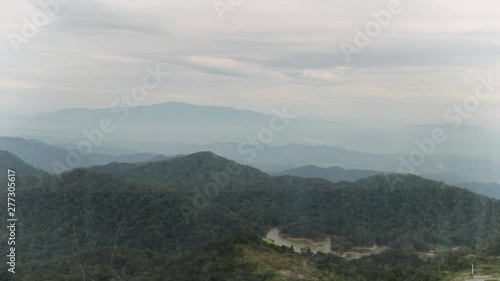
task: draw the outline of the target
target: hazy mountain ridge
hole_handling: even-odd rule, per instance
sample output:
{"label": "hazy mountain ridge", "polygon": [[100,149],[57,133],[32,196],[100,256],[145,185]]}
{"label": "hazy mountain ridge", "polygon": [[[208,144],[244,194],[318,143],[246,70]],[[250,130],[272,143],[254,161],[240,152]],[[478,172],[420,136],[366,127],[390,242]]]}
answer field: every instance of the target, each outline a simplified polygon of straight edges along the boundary
{"label": "hazy mountain ridge", "polygon": [[[398,155],[373,154],[347,150],[343,148],[324,145],[314,145],[292,144],[280,146],[263,146],[259,148],[248,145],[243,145],[236,143],[225,143],[220,142],[207,145],[185,145],[158,144],[157,148],[152,144],[147,146],[152,153],[139,153],[120,155],[108,155],[95,153],[81,157],[81,163],[75,167],[87,167],[115,162],[137,163],[151,161],[159,161],[170,158],[161,154],[176,155],[191,154],[200,151],[210,151],[243,164],[250,165],[263,171],[275,174],[290,169],[294,169],[304,165],[314,165],[320,167],[339,166],[347,169],[381,171],[381,173],[388,172],[398,172],[401,165]],[[462,182],[500,182],[500,162],[491,159],[450,156],[429,156],[421,166],[415,166],[416,173],[424,177],[436,180],[441,180],[453,185]],[[37,140],[29,140],[20,138],[0,137],[0,149],[11,151],[30,164],[49,172],[54,173],[52,165],[55,162],[66,165],[65,169],[72,168],[66,162],[69,152],[65,149],[56,145],[50,145]],[[127,150],[116,147],[116,151]],[[406,171],[406,167],[402,170]]]}
{"label": "hazy mountain ridge", "polygon": [[[101,109],[66,109],[53,112],[13,118],[8,128],[0,128],[0,135],[24,135],[78,139],[82,139],[82,130],[87,129],[98,128],[100,120],[104,118],[111,120],[117,128],[107,138],[107,142],[120,142],[128,139],[136,144],[130,148],[146,151],[148,147],[140,145],[141,142],[149,142],[190,143],[202,145],[214,142],[238,142],[246,140],[249,134],[257,134],[261,129],[269,127],[269,122],[278,116],[283,116],[283,108],[277,108],[278,114],[269,113],[265,114],[253,111],[226,107],[204,106],[174,102],[134,107],[126,109],[115,108]],[[430,138],[433,129],[442,129],[448,137],[445,145],[440,145],[436,153],[440,155],[456,155],[471,157],[500,157],[497,147],[500,142],[500,133],[487,130],[477,126],[462,125],[456,128],[451,124],[436,124],[386,128],[376,128],[356,126],[344,122],[306,119],[296,115],[274,140],[274,145],[284,145],[288,143],[303,143],[308,144],[319,143],[344,147],[350,150],[355,150],[387,154],[408,153],[417,148],[414,142]],[[292,108],[285,110],[290,114],[295,115]]]}
{"label": "hazy mountain ridge", "polygon": [[351,182],[356,181],[360,179],[369,177],[380,174],[385,174],[382,172],[367,170],[343,169],[343,168],[336,166],[325,168],[318,167],[313,165],[308,165],[297,168],[283,171],[284,172],[275,173],[272,175],[287,175],[303,177],[309,178],[313,177],[326,179],[334,183],[342,181],[347,181]]}
{"label": "hazy mountain ridge", "polygon": [[[432,124],[397,127],[366,128],[343,122],[315,120],[295,116],[293,109],[276,108],[275,113],[262,114],[258,112],[227,107],[204,106],[175,102],[166,103],[127,108],[84,109],[67,109],[30,116],[16,116],[7,128],[0,127],[0,133],[13,136],[25,135],[38,136],[43,139],[61,139],[56,143],[68,143],[67,140],[74,140],[73,148],[85,137],[83,131],[97,130],[102,119],[110,120],[115,128],[96,151],[142,151],[152,154],[164,154],[168,155],[189,154],[201,151],[210,151],[243,164],[247,164],[268,172],[277,172],[305,165],[315,165],[321,167],[338,166],[348,169],[359,169],[386,172],[403,172],[401,157],[407,161],[412,153],[424,153],[424,162],[413,165],[417,174],[452,184],[463,182],[491,182],[500,183],[500,164],[499,157],[500,133],[488,130],[481,127],[462,124],[457,127],[452,124]],[[138,154],[111,159],[109,155],[94,154],[84,158],[78,167],[85,167],[113,162],[143,162],[147,156]],[[259,132],[269,128],[272,120],[281,120],[286,115],[290,115],[283,129],[273,133],[273,140],[269,145],[260,143]],[[435,129],[440,129],[447,135],[445,144],[436,144],[428,156],[418,144],[428,140]],[[39,168],[52,172],[52,168],[38,159],[32,159],[18,151],[5,147],[0,149],[12,151],[23,159]],[[65,160],[62,154],[57,161],[64,164]],[[257,139],[257,143],[252,144],[251,138]]]}
{"label": "hazy mountain ridge", "polygon": [[[345,169],[338,167],[321,168],[313,165],[308,165],[297,168],[271,174],[275,176],[284,175],[289,175],[310,178],[314,177],[328,180],[334,183],[342,181],[347,181],[352,182],[373,176],[387,173],[368,170]],[[473,192],[493,198],[500,199],[500,185],[493,183],[469,182],[454,183],[459,181],[460,178],[452,175],[440,174],[426,174],[425,177],[432,180],[443,181],[451,185],[467,189]]]}
{"label": "hazy mountain ridge", "polygon": [[459,183],[455,185],[457,186],[465,188],[466,188],[474,192],[488,196],[493,198],[500,199],[500,185],[495,183],[491,183],[469,182],[465,182],[463,183]]}
{"label": "hazy mountain ridge", "polygon": [[26,177],[30,176],[39,177],[47,176],[49,174],[46,172],[35,168],[25,162],[15,155],[7,151],[0,150],[0,171],[3,171],[0,175],[0,179],[7,177],[7,171],[12,170],[17,174],[15,175]]}
{"label": "hazy mountain ridge", "polygon": [[[87,167],[95,165],[101,165],[113,162],[130,162],[132,163],[148,161],[158,156],[157,154],[143,153],[116,156],[92,153],[88,155],[80,156],[81,162],[74,167],[71,165],[67,164],[67,158],[70,153],[68,150],[57,146],[51,145],[35,140],[27,140],[22,138],[4,137],[0,137],[0,150],[5,150],[14,154],[24,161],[35,167],[50,173],[55,173],[56,171],[53,167],[53,163],[57,162],[63,165],[68,169],[80,167]],[[78,153],[73,150],[73,156]]]}
{"label": "hazy mountain ridge", "polygon": [[[243,164],[250,165],[267,172],[274,173],[306,165],[314,165],[320,167],[340,166],[346,169],[369,170],[384,172],[400,172],[400,166],[403,173],[408,171],[406,164],[402,165],[401,157],[406,157],[406,161],[409,162],[407,155],[387,154],[376,154],[353,151],[340,147],[321,145],[290,144],[279,146],[263,146],[259,149],[253,146],[234,143],[218,143],[200,146],[185,146],[179,150],[186,155],[198,151],[210,151]],[[420,165],[410,165],[415,169],[415,173],[427,178],[445,181],[450,184],[454,184],[466,181],[500,181],[500,162],[487,158],[448,156],[431,155]],[[168,145],[162,145],[163,149],[168,149]]]}

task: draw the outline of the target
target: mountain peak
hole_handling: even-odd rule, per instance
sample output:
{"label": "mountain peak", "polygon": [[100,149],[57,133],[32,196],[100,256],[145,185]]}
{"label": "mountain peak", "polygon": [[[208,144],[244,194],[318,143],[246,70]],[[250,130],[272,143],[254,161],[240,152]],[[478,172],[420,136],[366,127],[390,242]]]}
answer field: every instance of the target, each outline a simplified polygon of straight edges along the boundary
{"label": "mountain peak", "polygon": [[175,186],[182,186],[188,183],[193,184],[204,184],[215,181],[217,177],[223,177],[231,182],[241,184],[270,178],[270,176],[259,170],[249,166],[242,165],[236,162],[220,156],[210,151],[202,151],[188,155],[177,157],[163,161],[138,164],[124,164],[114,163],[103,166],[96,166],[89,169],[93,171],[108,173],[121,177],[132,179],[145,178],[155,181]]}

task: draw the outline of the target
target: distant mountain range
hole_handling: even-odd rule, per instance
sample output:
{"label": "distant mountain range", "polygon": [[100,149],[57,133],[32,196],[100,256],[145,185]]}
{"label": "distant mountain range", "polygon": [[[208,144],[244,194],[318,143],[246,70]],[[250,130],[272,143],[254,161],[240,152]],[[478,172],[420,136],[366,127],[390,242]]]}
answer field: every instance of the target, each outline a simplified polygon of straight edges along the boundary
{"label": "distant mountain range", "polygon": [[[150,144],[146,146],[155,153],[137,153],[118,155],[92,153],[86,156],[81,155],[81,163],[75,166],[67,165],[68,147],[74,152],[76,145],[52,145],[37,140],[7,137],[0,137],[0,150],[10,151],[31,165],[51,173],[57,172],[53,167],[54,161],[67,167],[63,171],[76,167],[87,167],[115,162],[130,163],[165,160],[171,157],[166,155],[177,155],[190,154],[201,151],[209,151],[240,163],[254,167],[273,174],[307,165],[313,165],[319,167],[329,167],[336,166],[348,169],[376,171],[377,173],[394,172],[400,172],[401,160],[395,155],[373,154],[347,150],[343,148],[321,145],[290,144],[281,146],[261,146],[243,145],[236,143],[214,143],[207,145],[191,145]],[[423,164],[415,167],[417,174],[433,180],[443,181],[449,184],[455,184],[465,182],[485,182],[500,183],[500,162],[485,158],[476,158],[452,156],[436,156],[429,156]],[[101,149],[108,151],[130,151],[117,146]]]}
{"label": "distant mountain range", "polygon": [[[63,167],[62,171],[66,171],[73,168],[94,166],[95,165],[102,165],[113,162],[125,162],[132,163],[148,161],[158,156],[157,154],[145,153],[141,153],[126,155],[115,156],[111,155],[92,153],[85,156],[80,156],[81,161],[76,162],[75,158],[71,158],[69,164],[67,160],[70,154],[68,150],[58,146],[51,145],[35,140],[29,140],[21,138],[7,137],[0,137],[0,149],[11,152],[24,161],[37,168],[53,174],[59,171],[52,166],[56,162],[60,164],[56,167]],[[74,150],[70,155],[76,155]],[[70,165],[74,163],[77,165]]]}
{"label": "distant mountain range", "polygon": [[[322,178],[332,182],[347,181],[353,181],[379,174],[398,171],[389,167],[398,166],[393,156],[369,154],[349,151],[336,147],[299,145],[295,144],[278,147],[267,147],[262,153],[258,153],[255,161],[250,165],[259,168],[273,175],[290,175],[311,178]],[[18,158],[43,171],[51,173],[56,173],[52,166],[54,162],[65,163],[69,151],[58,146],[48,144],[35,140],[28,140],[20,138],[0,137],[0,150],[5,150],[15,154]],[[143,163],[145,168],[147,163],[167,160],[173,157],[148,153],[141,153],[121,155],[110,155],[94,153],[84,157],[79,165],[62,170],[66,171],[75,168],[93,167],[93,170],[105,169],[109,167],[113,170],[118,168],[124,172],[119,176],[127,176],[127,168],[137,168],[131,163]],[[474,192],[494,198],[500,198],[500,185],[495,183],[483,183],[471,178],[456,176],[450,173],[428,172],[430,173],[422,173],[422,176],[468,189]],[[241,163],[245,163],[245,158],[236,153],[238,149],[236,144],[215,143],[208,146],[194,146],[190,149],[206,149],[235,160]],[[295,166],[287,163],[303,164],[308,159],[316,159],[315,163],[344,165],[348,167],[371,167],[387,169],[383,171],[356,169],[347,169],[337,166],[325,168],[309,165],[288,169]],[[21,165],[23,171],[28,174],[40,174],[40,170],[34,171]],[[473,159],[470,164],[475,163],[475,169],[481,167],[479,159]],[[452,163],[456,165],[462,161],[467,162],[454,156]],[[108,166],[102,166],[110,163],[115,163]],[[461,169],[468,169],[468,165]],[[434,167],[427,168],[432,171]],[[486,171],[483,167],[480,171]],[[189,149],[184,151],[190,153]]]}
{"label": "distant mountain range", "polygon": [[[252,166],[270,173],[275,173],[308,165],[314,165],[320,167],[338,166],[347,169],[369,170],[383,172],[401,172],[400,167],[403,167],[402,172],[407,172],[408,170],[401,160],[400,156],[409,161],[407,156],[394,154],[377,154],[348,150],[341,147],[322,145],[289,144],[280,146],[264,146],[256,147],[248,144],[228,143],[219,142],[206,145],[197,145],[193,146],[187,145],[180,146],[176,145],[171,146],[157,144],[158,149],[167,155],[178,154],[188,154],[200,151],[210,151],[243,164]],[[500,182],[500,161],[488,158],[450,156],[432,155],[425,158],[421,165],[414,165],[415,173],[424,177],[436,180],[444,181],[450,184],[469,181],[488,182]],[[152,143],[151,147],[156,147]]]}
{"label": "distant mountain range", "polygon": [[[338,167],[323,168],[312,165],[304,166],[279,172],[271,173],[274,176],[287,175],[309,178],[320,178],[328,180],[334,183],[336,182],[345,181],[352,182],[377,175],[386,174],[386,173],[377,171],[367,170],[345,169]],[[453,185],[467,189],[478,194],[485,195],[492,198],[500,199],[500,184],[490,183],[473,182],[453,183],[456,178],[444,175],[428,174],[433,179],[441,180]]]}
{"label": "distant mountain range", "polygon": [[500,199],[500,184],[492,183],[471,182],[467,182],[465,183],[460,183],[456,184],[456,186],[468,189],[479,194],[482,194],[488,196],[492,198]]}
{"label": "distant mountain range", "polygon": [[[500,184],[500,134],[477,126],[465,125],[455,128],[448,124],[431,124],[393,128],[368,128],[347,123],[306,119],[296,115],[292,109],[276,108],[274,113],[268,115],[257,112],[226,107],[203,106],[174,102],[130,108],[86,109],[66,109],[53,112],[26,116],[4,116],[0,125],[0,135],[9,136],[0,139],[0,149],[11,151],[35,167],[51,172],[60,172],[75,167],[86,167],[114,162],[145,162],[159,154],[168,155],[190,154],[200,151],[210,151],[243,164],[250,165],[267,172],[274,173],[307,165],[322,167],[338,166],[347,169],[368,170],[386,172],[404,172],[408,170],[407,166],[401,159],[407,162],[412,154],[420,163],[412,166],[414,173],[431,179],[444,181],[450,184],[465,182],[490,182]],[[74,151],[83,140],[89,142],[89,136],[102,135],[102,143],[93,146],[90,155],[83,157],[77,165],[67,166],[67,147]],[[441,129],[447,137],[445,143],[432,145],[431,153],[423,153],[421,142],[428,141],[435,129]],[[102,132],[101,124],[108,124],[110,132]],[[57,170],[53,166],[53,162],[62,163]]]}
{"label": "distant mountain range", "polygon": [[365,178],[381,174],[384,172],[380,172],[368,170],[361,170],[349,169],[349,170],[338,167],[321,168],[313,165],[308,165],[302,167],[286,170],[282,172],[274,173],[272,174],[277,176],[282,175],[287,175],[303,177],[310,178],[321,178],[326,179],[334,183],[337,182],[344,181],[353,182]]}
{"label": "distant mountain range", "polygon": [[84,130],[89,132],[98,129],[102,120],[110,121],[114,130],[106,135],[103,146],[117,145],[136,150],[160,153],[151,150],[150,143],[187,144],[205,145],[216,142],[231,142],[236,143],[249,142],[249,138],[257,138],[263,130],[280,127],[274,134],[270,145],[279,146],[294,143],[311,145],[316,144],[342,147],[349,150],[385,154],[408,154],[418,148],[414,142],[431,138],[432,131],[438,128],[443,130],[447,136],[446,144],[438,144],[435,153],[439,155],[447,155],[500,158],[498,147],[500,143],[500,134],[480,127],[463,125],[457,129],[448,124],[435,124],[389,128],[372,128],[341,122],[314,120],[300,117],[290,118],[285,126],[281,127],[281,120],[271,124],[272,120],[289,114],[294,115],[293,109],[276,108],[275,112],[268,115],[252,111],[216,106],[203,106],[174,102],[159,104],[129,108],[89,109],[66,109],[53,112],[26,116],[5,117],[8,122],[0,123],[0,135],[11,136],[22,136],[26,138],[46,138],[70,140],[76,143],[85,138]]}

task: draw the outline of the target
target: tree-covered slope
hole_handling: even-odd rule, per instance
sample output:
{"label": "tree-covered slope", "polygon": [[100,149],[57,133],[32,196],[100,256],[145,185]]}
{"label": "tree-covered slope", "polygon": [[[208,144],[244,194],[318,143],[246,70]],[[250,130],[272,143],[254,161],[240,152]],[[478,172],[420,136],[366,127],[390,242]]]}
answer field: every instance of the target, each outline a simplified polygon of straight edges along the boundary
{"label": "tree-covered slope", "polygon": [[411,242],[412,247],[423,248],[437,244],[474,244],[483,241],[489,237],[499,225],[500,206],[498,201],[475,194],[469,191],[411,175],[378,175],[352,183],[342,182],[334,184],[322,179],[311,179],[289,176],[272,177],[248,166],[242,166],[209,152],[203,152],[142,166],[130,165],[117,167],[112,165],[91,168],[95,171],[107,172],[120,177],[143,182],[150,182],[169,186],[189,193],[192,197],[183,205],[192,208],[189,216],[195,218],[197,214],[203,211],[204,206],[222,206],[243,217],[264,226],[279,226],[284,232],[295,236],[322,239],[328,236],[338,237],[340,241],[363,245]]}
{"label": "tree-covered slope", "polygon": [[[194,251],[207,242],[220,240],[245,230],[263,237],[270,226],[278,226],[285,234],[319,240],[328,236],[339,247],[380,244],[407,251],[424,251],[435,246],[475,246],[490,240],[498,229],[500,216],[499,201],[475,194],[469,191],[410,175],[391,175],[399,180],[389,180],[385,175],[372,177],[352,183],[344,182],[335,184],[321,179],[308,179],[290,176],[272,177],[253,168],[204,152],[159,162],[136,165],[113,164],[88,170],[75,170],[59,176],[47,176],[37,181],[27,181],[17,193],[18,215],[23,220],[18,229],[21,263],[60,259],[74,255],[97,253],[102,249],[123,249],[127,251],[148,251],[164,257],[178,256]],[[92,256],[80,261],[85,267],[96,258]],[[3,247],[0,254],[5,255]]]}
{"label": "tree-covered slope", "polygon": [[[223,280],[254,281],[428,281],[467,280],[470,263],[475,262],[478,272],[495,277],[498,273],[499,259],[467,248],[441,251],[431,258],[423,258],[420,253],[397,250],[390,250],[380,254],[364,257],[358,260],[346,260],[331,254],[318,253],[314,255],[310,253],[297,254],[291,248],[276,246],[252,233],[242,232],[220,239],[209,241],[191,250],[180,253],[168,254],[149,250],[120,247],[107,247],[81,250],[67,256],[46,260],[33,261],[22,265],[19,269],[19,280],[40,280],[63,281],[96,280],[119,280],[138,281],[142,280],[161,281],[202,281]],[[3,279],[0,272],[0,280],[13,280],[6,275]]]}

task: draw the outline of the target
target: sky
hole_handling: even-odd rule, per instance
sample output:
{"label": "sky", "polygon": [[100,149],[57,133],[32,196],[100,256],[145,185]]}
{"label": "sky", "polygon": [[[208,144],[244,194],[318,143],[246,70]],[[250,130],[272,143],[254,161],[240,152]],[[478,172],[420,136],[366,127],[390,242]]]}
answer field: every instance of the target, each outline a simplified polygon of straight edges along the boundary
{"label": "sky", "polygon": [[[462,1],[442,0],[354,0],[350,1],[330,0],[182,0],[61,0],[45,24],[41,24],[33,36],[18,44],[18,53],[13,48],[12,36],[23,36],[23,27],[46,14],[37,0],[8,1],[0,12],[0,114],[29,114],[76,107],[107,108],[118,98],[142,83],[147,67],[159,67],[168,74],[159,88],[151,92],[141,105],[175,101],[204,105],[226,106],[270,113],[276,108],[288,107],[289,111],[301,117],[367,124],[401,125],[443,123],[443,113],[473,94],[479,83],[478,78],[491,76],[497,91],[487,99],[481,100],[479,110],[473,112],[467,122],[500,131],[500,60],[500,2],[493,0]],[[355,44],[355,34],[374,23],[376,14],[390,13],[391,21],[373,32],[366,45]],[[340,47],[347,45],[359,47],[348,62]],[[220,16],[213,4],[221,9],[231,7]],[[44,3],[56,0],[39,0]]]}

